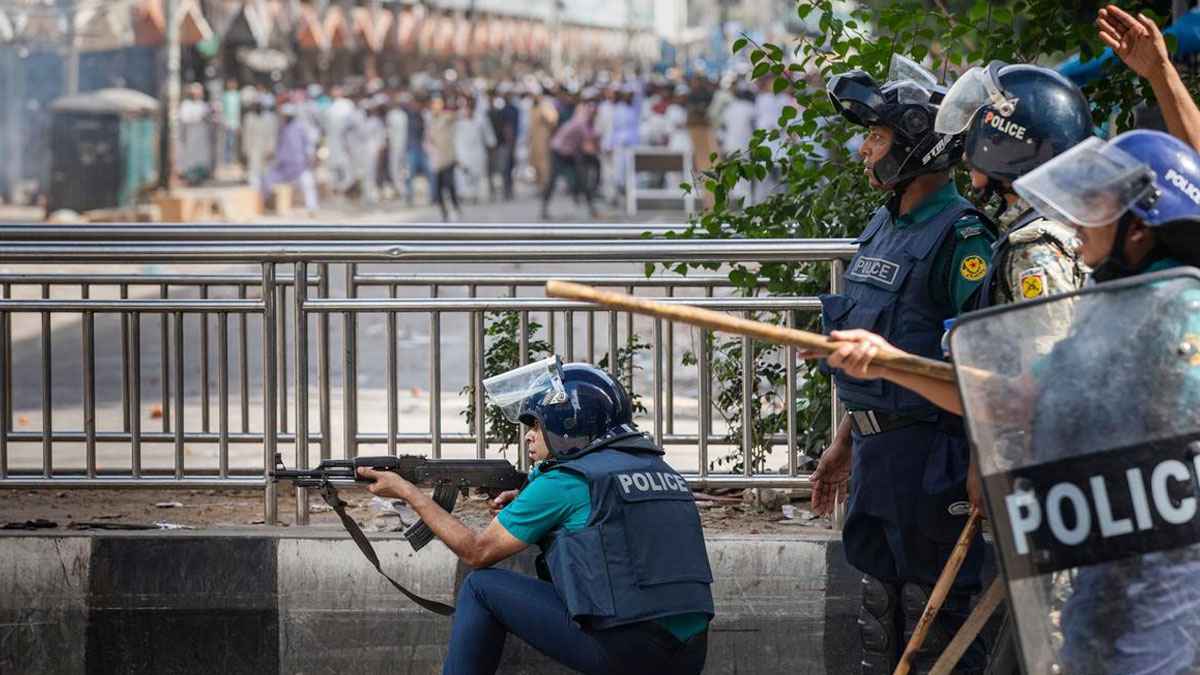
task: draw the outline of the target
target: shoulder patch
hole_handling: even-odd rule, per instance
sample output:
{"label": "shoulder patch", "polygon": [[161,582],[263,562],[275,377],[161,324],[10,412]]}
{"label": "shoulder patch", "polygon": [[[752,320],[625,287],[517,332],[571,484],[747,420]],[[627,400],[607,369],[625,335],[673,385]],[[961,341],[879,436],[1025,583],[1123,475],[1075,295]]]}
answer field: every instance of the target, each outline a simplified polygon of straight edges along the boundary
{"label": "shoulder patch", "polygon": [[1040,267],[1032,267],[1022,272],[1019,277],[1020,297],[1026,300],[1034,299],[1046,295],[1046,272],[1044,268]]}
{"label": "shoulder patch", "polygon": [[970,282],[976,282],[982,280],[986,274],[987,268],[987,261],[981,256],[977,254],[974,254],[964,257],[960,265],[960,273],[963,278]]}
{"label": "shoulder patch", "polygon": [[982,235],[984,231],[983,227],[980,223],[976,222],[975,223],[961,226],[956,228],[956,234],[959,239],[966,239],[977,236]]}

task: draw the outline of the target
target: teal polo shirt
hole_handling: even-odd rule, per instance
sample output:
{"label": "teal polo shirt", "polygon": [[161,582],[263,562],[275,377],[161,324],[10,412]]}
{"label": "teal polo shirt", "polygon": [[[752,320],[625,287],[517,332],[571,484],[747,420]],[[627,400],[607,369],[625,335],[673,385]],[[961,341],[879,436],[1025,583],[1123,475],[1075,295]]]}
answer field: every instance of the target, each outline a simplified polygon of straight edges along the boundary
{"label": "teal polo shirt", "polygon": [[[583,477],[569,471],[553,471],[542,473],[536,465],[529,475],[528,482],[515,499],[501,510],[497,518],[506,531],[528,545],[534,545],[556,526],[561,526],[569,532],[575,532],[586,526],[591,514],[591,500],[589,483]],[[653,621],[669,631],[682,642],[703,631],[709,622],[705,613],[686,613],[656,619]]]}

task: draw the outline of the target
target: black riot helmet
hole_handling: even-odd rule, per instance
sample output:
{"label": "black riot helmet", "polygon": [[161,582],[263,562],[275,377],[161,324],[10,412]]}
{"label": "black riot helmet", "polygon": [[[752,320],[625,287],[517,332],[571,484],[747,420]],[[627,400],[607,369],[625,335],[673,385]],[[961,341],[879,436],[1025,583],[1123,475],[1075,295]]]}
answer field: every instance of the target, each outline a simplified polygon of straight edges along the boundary
{"label": "black riot helmet", "polygon": [[608,372],[587,363],[563,363],[556,357],[548,358],[485,380],[483,384],[490,402],[499,406],[509,421],[532,426],[535,421],[540,424],[551,457],[561,460],[576,458],[616,439],[640,435],[632,421],[632,404],[623,386]]}
{"label": "black riot helmet", "polygon": [[861,126],[886,126],[894,131],[893,143],[888,153],[873,166],[874,177],[879,183],[892,189],[902,188],[918,175],[943,170],[953,166],[960,160],[962,149],[960,136],[940,134],[935,131],[934,122],[945,91],[931,74],[904,56],[894,56],[888,78],[881,88],[867,72],[859,70],[834,76],[827,84],[827,92],[836,111],[852,123]]}
{"label": "black riot helmet", "polygon": [[1080,89],[1064,76],[1051,69],[1030,64],[1007,64],[995,60],[987,66],[969,69],[947,92],[938,113],[934,128],[941,133],[965,133],[965,159],[968,166],[996,181],[1011,182],[1093,135],[1089,104]]}

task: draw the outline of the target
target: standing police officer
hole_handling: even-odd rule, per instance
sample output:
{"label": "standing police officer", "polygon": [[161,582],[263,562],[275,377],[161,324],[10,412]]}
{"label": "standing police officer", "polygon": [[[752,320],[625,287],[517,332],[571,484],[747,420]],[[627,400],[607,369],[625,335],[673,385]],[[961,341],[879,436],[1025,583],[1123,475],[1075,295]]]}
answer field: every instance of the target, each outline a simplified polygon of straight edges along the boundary
{"label": "standing police officer", "polygon": [[[1037,477],[1090,482],[1100,520],[1096,536],[1063,544],[1025,522],[1025,550],[999,535],[997,546],[1004,559],[1014,613],[1028,672],[1173,674],[1200,670],[1200,549],[1193,517],[1170,511],[1178,504],[1194,506],[1195,478],[1173,476],[1186,490],[1157,489],[1155,506],[1171,513],[1155,521],[1144,506],[1136,528],[1121,529],[1144,490],[1141,477],[1165,475],[1155,467],[1175,462],[1179,444],[1190,464],[1196,453],[1186,444],[1200,432],[1200,291],[1167,270],[1200,263],[1200,155],[1181,141],[1157,131],[1134,130],[1107,142],[1091,138],[1015,182],[1014,189],[1045,216],[1071,223],[1080,236],[1079,255],[1105,282],[1162,271],[1144,284],[1125,283],[1110,302],[1084,303],[1082,295],[1052,304],[1070,305],[1073,320],[1047,354],[1025,356],[1008,382],[995,376],[1005,365],[1002,359],[982,359],[998,336],[1037,336],[1045,327],[1029,330],[1027,316],[1048,311],[1045,300],[1020,317],[994,312],[974,320],[987,327],[965,337],[970,375],[963,391],[976,390],[970,420],[985,456],[993,515],[1011,521],[1013,504],[1059,492]],[[873,364],[876,355],[902,353],[875,333],[848,330],[832,337],[850,343],[829,356],[829,363],[856,377],[880,379],[919,391],[950,410],[963,411],[955,385]],[[1024,454],[1010,458],[996,448],[997,429],[1016,423],[1027,429]],[[1051,612],[1050,575],[1067,570],[1071,576],[1061,612]],[[1073,530],[1090,529],[1087,498],[1074,500]],[[1012,534],[1014,523],[1006,522],[997,531]],[[1032,522],[1029,505],[1017,510]],[[1061,523],[1062,515],[1038,518]],[[1111,494],[1095,486],[1114,485]],[[1116,490],[1127,482],[1124,497]]]}
{"label": "standing police officer", "polygon": [[[1029,398],[1030,461],[1044,465],[1113,450],[1128,463],[1117,469],[1128,485],[1135,465],[1152,478],[1152,494],[1170,491],[1158,487],[1162,473],[1154,464],[1180,457],[1173,445],[1186,448],[1183,457],[1193,461],[1200,446],[1193,440],[1200,429],[1200,292],[1193,283],[1173,283],[1168,270],[1200,264],[1200,155],[1182,141],[1159,131],[1133,130],[1108,141],[1090,140],[1016,183],[1016,189],[1041,212],[1072,224],[1080,233],[1080,252],[1100,283],[1163,271],[1162,281],[1134,285],[1098,310],[1076,306],[1070,331],[1031,371],[1038,384]],[[1062,612],[1062,643],[1059,660],[1069,673],[1195,673],[1200,669],[1200,545],[1185,510],[1162,517],[1152,528],[1157,535],[1138,541],[1100,519],[1101,537],[1067,547],[1045,546],[1051,556],[1064,549],[1082,550]],[[1189,475],[1181,481],[1192,484],[1154,505],[1168,513],[1176,500],[1195,503],[1196,480]],[[1115,490],[1106,500],[1119,516],[1123,500]],[[1111,475],[1089,481],[1120,485]],[[1192,443],[1163,440],[1187,435]],[[1138,532],[1147,530],[1139,514]]]}
{"label": "standing police officer", "polygon": [[[500,407],[508,420],[526,425],[525,441],[536,464],[523,488],[499,494],[490,505],[500,513],[482,533],[472,531],[396,473],[360,469],[361,474],[376,481],[368,488],[372,493],[404,499],[460,559],[474,570],[460,589],[444,673],[457,675],[495,672],[509,632],[557,661],[583,673],[666,674],[693,675],[702,671],[706,655],[707,626],[714,613],[710,587],[712,578],[698,514],[688,483],[662,459],[663,452],[632,424],[632,404],[620,383],[605,371],[584,363],[562,364],[554,357],[490,378],[483,383],[490,401]],[[540,546],[539,579],[488,567],[536,543]]]}
{"label": "standing police officer", "polygon": [[[944,92],[933,77],[902,56],[893,60],[890,79],[880,88],[868,73],[857,71],[833,77],[827,88],[835,109],[851,122],[870,131],[860,150],[872,188],[892,192],[890,201],[878,209],[856,241],[860,248],[845,272],[845,293],[821,297],[825,330],[865,329],[881,333],[913,353],[939,359],[944,321],[958,314],[986,277],[995,229],[956,192],[950,170],[963,154],[959,137],[936,133],[934,123]],[[826,512],[853,469],[849,507],[843,533],[847,560],[863,573],[863,606],[859,620],[865,675],[890,674],[966,519],[966,479],[969,453],[960,418],[943,412],[916,395],[888,382],[870,382],[834,373],[839,396],[849,410],[812,477],[815,509]],[[918,673],[928,668],[968,613],[970,596],[979,591],[983,547],[976,540],[915,664]],[[964,655],[959,673],[982,667],[985,655],[978,642]]]}

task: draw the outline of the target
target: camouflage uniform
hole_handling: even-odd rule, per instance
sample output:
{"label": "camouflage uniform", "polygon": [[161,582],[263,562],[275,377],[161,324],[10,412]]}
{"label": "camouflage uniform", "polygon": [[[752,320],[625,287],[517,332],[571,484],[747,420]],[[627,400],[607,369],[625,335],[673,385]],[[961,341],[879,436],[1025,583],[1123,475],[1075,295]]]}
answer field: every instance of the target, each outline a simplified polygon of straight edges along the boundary
{"label": "camouflage uniform", "polygon": [[[992,265],[997,266],[998,277],[992,291],[992,305],[998,305],[1073,291],[1081,288],[1090,271],[1074,251],[1077,237],[1070,227],[1053,220],[1040,218],[1009,234],[1010,249],[1001,258],[992,260]],[[996,220],[1004,233],[1033,207],[1019,199],[1002,212]]]}

